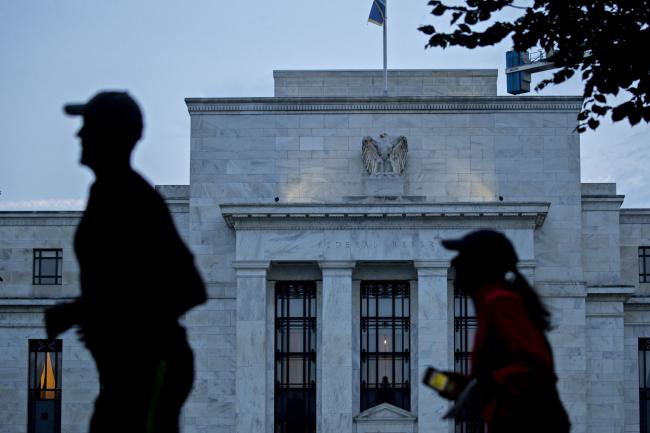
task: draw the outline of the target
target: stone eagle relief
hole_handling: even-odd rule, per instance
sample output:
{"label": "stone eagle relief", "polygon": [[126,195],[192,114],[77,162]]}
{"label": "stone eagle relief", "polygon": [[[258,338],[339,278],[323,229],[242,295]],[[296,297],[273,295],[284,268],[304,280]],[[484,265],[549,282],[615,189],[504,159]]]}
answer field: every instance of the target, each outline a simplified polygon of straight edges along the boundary
{"label": "stone eagle relief", "polygon": [[383,176],[398,176],[402,174],[406,166],[408,149],[407,139],[403,136],[394,137],[390,137],[385,133],[381,133],[378,141],[368,135],[362,138],[362,158],[366,169],[369,175],[378,177]]}

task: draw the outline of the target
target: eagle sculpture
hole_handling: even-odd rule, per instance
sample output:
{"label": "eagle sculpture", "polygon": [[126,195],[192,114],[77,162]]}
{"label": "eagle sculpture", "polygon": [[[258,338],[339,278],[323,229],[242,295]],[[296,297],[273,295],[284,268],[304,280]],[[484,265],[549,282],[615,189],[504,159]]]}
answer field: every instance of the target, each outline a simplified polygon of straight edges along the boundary
{"label": "eagle sculpture", "polygon": [[381,175],[400,176],[406,167],[408,148],[407,140],[405,136],[390,137],[385,133],[381,133],[378,141],[368,135],[362,138],[362,157],[366,170],[372,176]]}

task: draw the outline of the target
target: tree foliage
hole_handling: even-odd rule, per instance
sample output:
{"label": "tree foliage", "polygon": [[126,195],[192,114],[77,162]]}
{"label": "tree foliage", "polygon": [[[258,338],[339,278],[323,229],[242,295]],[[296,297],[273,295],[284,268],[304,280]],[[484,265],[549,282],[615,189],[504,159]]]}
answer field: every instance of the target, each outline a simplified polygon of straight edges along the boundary
{"label": "tree foliage", "polygon": [[[433,8],[431,12],[434,16],[449,17],[454,30],[450,33],[440,33],[431,25],[422,26],[419,30],[431,37],[426,47],[462,46],[470,49],[493,45],[511,36],[514,50],[523,51],[538,49],[554,53],[550,59],[558,68],[550,79],[543,80],[535,87],[538,91],[550,84],[562,83],[577,73],[581,74],[584,84],[584,100],[582,110],[578,116],[580,132],[598,127],[600,118],[610,113],[613,121],[627,119],[632,126],[642,121],[650,122],[650,0],[532,0],[527,8],[516,4],[514,0],[479,0],[449,1],[431,0],[428,4]],[[510,8],[520,9],[522,13],[514,20],[500,21],[495,15]],[[617,105],[609,105],[615,98]]]}

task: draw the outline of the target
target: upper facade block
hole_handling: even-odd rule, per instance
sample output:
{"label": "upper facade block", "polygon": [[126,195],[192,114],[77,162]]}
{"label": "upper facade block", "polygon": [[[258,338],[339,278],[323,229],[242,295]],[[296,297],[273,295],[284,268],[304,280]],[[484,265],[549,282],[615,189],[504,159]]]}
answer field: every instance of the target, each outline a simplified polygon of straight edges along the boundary
{"label": "upper facade block", "polygon": [[[275,91],[274,96],[281,97],[360,97],[384,96],[384,75],[382,70],[334,70],[288,71],[274,71]],[[417,96],[421,97],[440,96],[497,96],[497,70],[492,69],[484,70],[388,70],[388,96]]]}

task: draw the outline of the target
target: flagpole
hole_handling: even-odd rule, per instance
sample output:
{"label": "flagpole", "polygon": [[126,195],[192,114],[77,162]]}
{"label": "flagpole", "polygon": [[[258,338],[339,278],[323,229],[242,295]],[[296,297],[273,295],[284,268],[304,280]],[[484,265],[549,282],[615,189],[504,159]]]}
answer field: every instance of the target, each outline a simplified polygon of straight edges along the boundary
{"label": "flagpole", "polygon": [[387,6],[388,0],[385,0],[385,10],[384,14],[383,33],[383,62],[385,87],[384,88],[384,96],[388,96],[388,85],[387,62]]}

